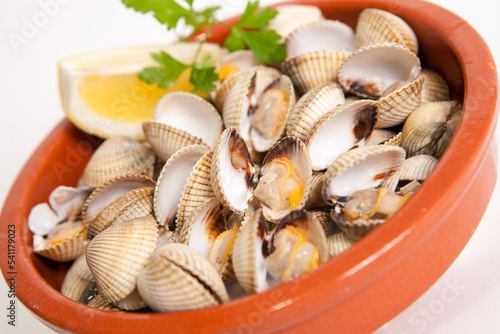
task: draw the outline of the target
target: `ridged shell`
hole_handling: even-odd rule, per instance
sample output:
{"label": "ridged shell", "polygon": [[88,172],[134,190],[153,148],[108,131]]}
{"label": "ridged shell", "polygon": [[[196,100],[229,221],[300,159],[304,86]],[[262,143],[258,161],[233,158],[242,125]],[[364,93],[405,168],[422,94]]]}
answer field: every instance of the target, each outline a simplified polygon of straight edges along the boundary
{"label": "ridged shell", "polygon": [[325,175],[323,194],[324,199],[329,203],[334,203],[336,199],[349,196],[355,191],[377,186],[386,178],[400,167],[405,158],[405,150],[399,147],[388,145],[375,145],[356,148],[344,153],[335,160],[328,168]]}
{"label": "ridged shell", "polygon": [[[229,93],[236,82],[240,81],[240,78],[245,77],[243,76],[253,75],[260,66],[256,66],[250,68],[233,73],[224,80],[225,81],[220,82],[220,81],[216,83],[216,87],[212,95],[212,99],[217,109],[223,111],[223,107],[226,99]],[[226,127],[228,127],[225,120],[223,120]]]}
{"label": "ridged shell", "polygon": [[400,146],[400,144],[402,136],[402,132],[400,132],[396,134],[391,138],[382,144],[387,145]]}
{"label": "ridged shell", "polygon": [[338,231],[338,229],[331,217],[329,212],[321,211],[309,211],[309,212],[313,217],[322,227],[327,238]]}
{"label": "ridged shell", "polygon": [[316,121],[333,108],[341,104],[345,103],[345,99],[341,86],[335,83],[326,83],[310,90],[299,99],[291,111],[288,120],[286,131],[286,135],[296,137],[303,141],[305,141],[312,128]]}
{"label": "ridged shell", "polygon": [[34,248],[33,250],[35,253],[57,262],[64,262],[73,260],[79,257],[84,253],[88,243],[87,238],[87,228],[83,226],[83,222],[82,224],[83,227],[81,231],[74,235],[66,239],[56,243],[52,245],[48,245],[44,243],[40,246],[37,245],[36,239],[34,239]]}
{"label": "ridged shell", "polygon": [[139,310],[146,308],[147,306],[140,296],[136,287],[127,297],[118,301],[114,302],[114,305],[121,309],[130,311]]}
{"label": "ridged shell", "polygon": [[329,252],[331,256],[337,256],[344,252],[352,246],[355,242],[356,241],[351,239],[343,232],[338,232],[327,237],[327,243],[329,248]]}
{"label": "ridged shell", "polygon": [[176,226],[177,229],[181,230],[184,224],[195,211],[209,199],[215,198],[211,183],[210,172],[213,152],[209,152],[199,159],[195,166],[186,183],[180,200],[177,213]]}
{"label": "ridged shell", "polygon": [[320,118],[311,130],[305,142],[311,159],[311,165],[313,170],[317,171],[326,169],[336,158],[353,147],[364,146],[366,140],[372,132],[377,119],[377,109],[374,101],[370,100],[360,100],[347,104],[343,104],[334,108]]}
{"label": "ridged shell", "polygon": [[148,306],[154,310],[160,312],[179,311],[197,309],[217,305],[229,300],[224,284],[214,267],[201,254],[185,245],[179,244],[168,244],[158,249],[151,257],[139,278],[138,289],[141,296]]}
{"label": "ridged shell", "polygon": [[422,69],[419,78],[424,78],[421,95],[422,102],[420,103],[424,104],[432,102],[446,101],[450,100],[450,95],[449,88],[444,78],[436,72],[428,69]]}
{"label": "ridged shell", "polygon": [[282,70],[292,81],[297,91],[299,96],[316,87],[326,83],[338,82],[338,73],[341,66],[344,61],[351,56],[351,52],[341,51],[328,51],[317,51],[304,54],[286,60],[281,63]]}
{"label": "ridged shell", "polygon": [[233,246],[232,253],[232,261],[235,274],[238,281],[247,293],[258,293],[267,290],[269,286],[266,279],[267,273],[265,266],[264,258],[262,254],[262,244],[266,237],[268,238],[265,226],[265,221],[262,215],[260,208],[257,212],[243,222],[241,226]]}
{"label": "ridged shell", "polygon": [[155,216],[159,224],[163,226],[172,225],[173,227],[174,219],[177,213],[178,207],[184,188],[191,173],[198,160],[204,155],[209,152],[209,148],[203,145],[191,145],[182,149],[169,158],[163,168],[157,181],[153,200]]}
{"label": "ridged shell", "polygon": [[395,134],[393,131],[385,129],[381,129],[375,128],[372,132],[371,136],[369,138],[366,142],[366,146],[371,145],[377,145],[382,144],[387,141],[391,139]]}
{"label": "ridged shell", "polygon": [[[211,169],[211,182],[214,193],[223,206],[239,213],[245,212],[252,197],[253,183],[255,168],[244,140],[240,136],[238,132],[235,128],[228,128],[222,134],[216,149],[213,154]],[[235,163],[239,164],[236,169],[233,164],[233,158]]]}
{"label": "ridged shell", "polygon": [[154,218],[153,205],[153,199],[154,187],[144,187],[132,190],[116,199],[104,208],[90,225],[88,234],[89,238],[92,238],[110,226],[134,218],[145,216],[150,216]]}
{"label": "ridged shell", "polygon": [[412,181],[413,180],[422,181],[427,179],[434,169],[439,160],[432,156],[428,155],[418,155],[409,158],[404,161],[398,170],[394,173],[388,178],[382,182],[381,186],[387,187],[394,191],[396,190],[399,181],[404,180]]}
{"label": "ridged shell", "polygon": [[196,144],[200,145],[204,145],[202,140],[184,131],[156,121],[148,121],[143,122],[143,128],[146,138],[160,160],[164,163],[174,154],[181,149],[187,146]]}
{"label": "ridged shell", "polygon": [[449,143],[460,120],[462,110],[462,106],[455,101],[438,102],[428,103],[416,109],[408,118],[403,126],[402,137],[400,145],[406,150],[409,157],[421,154],[427,154],[432,155],[438,159],[444,152]]}
{"label": "ridged shell", "polygon": [[102,310],[108,311],[119,312],[124,312],[123,310],[117,307],[108,301],[104,299],[101,295],[98,295],[90,301],[87,305],[90,307],[95,308]]}
{"label": "ridged shell", "polygon": [[87,265],[85,255],[83,254],[75,260],[71,266],[66,274],[62,283],[61,289],[61,293],[65,296],[75,301],[79,300],[83,292],[91,281],[92,277],[90,270]]}
{"label": "ridged shell", "polygon": [[278,14],[271,20],[266,28],[268,30],[274,30],[284,39],[295,30],[306,25],[316,22],[323,19],[322,11],[317,6],[299,5],[282,5],[276,7]]}
{"label": "ridged shell", "polygon": [[225,219],[223,215],[220,203],[215,197],[207,200],[201,205],[190,215],[182,226],[177,228],[175,232],[177,243],[185,244],[201,253],[205,256],[208,256],[209,250],[212,244],[219,234],[225,230]]}
{"label": "ridged shell", "polygon": [[420,60],[415,54],[405,47],[395,43],[384,43],[367,46],[359,49],[343,62],[338,74],[338,80],[346,92],[350,92],[365,98],[377,99],[382,96],[387,95],[401,87],[415,81],[420,73]]}
{"label": "ridged shell", "polygon": [[113,137],[104,141],[96,150],[86,166],[82,176],[84,184],[92,188],[98,187],[106,182],[123,174],[146,174],[152,168],[155,161],[155,156],[153,150],[129,137]]}
{"label": "ridged shell", "polygon": [[234,229],[238,229],[244,219],[244,213],[237,213],[226,207],[223,207],[223,213],[225,217],[226,225],[226,230]]}
{"label": "ridged shell", "polygon": [[306,209],[319,208],[329,206],[324,200],[322,194],[324,178],[324,172],[313,172],[311,182],[311,190],[308,198],[304,207]]}
{"label": "ridged shell", "polygon": [[377,102],[377,122],[374,127],[381,128],[385,128],[395,126],[404,123],[407,118],[415,109],[421,105],[421,93],[423,82],[423,78],[417,78],[416,80],[394,91],[388,95],[381,97]]}
{"label": "ridged shell", "polygon": [[87,263],[97,284],[99,292],[105,299],[113,303],[120,301],[132,293],[136,287],[137,281],[139,274],[146,264],[146,262],[155,249],[158,237],[158,227],[156,221],[150,217],[142,217],[125,222],[121,224],[111,226],[99,234],[89,243],[86,254]]}
{"label": "ridged shell", "polygon": [[384,223],[387,220],[383,219],[370,219],[368,220],[358,219],[352,222],[348,220],[335,219],[333,212],[334,212],[334,208],[332,211],[332,217],[339,228],[345,234],[346,238],[353,240],[354,242],[359,240],[377,227]]}
{"label": "ridged shell", "polygon": [[155,181],[147,176],[134,174],[125,174],[108,181],[93,191],[86,200],[82,208],[82,219],[85,225],[89,226],[104,208],[116,199],[130,191],[139,188],[151,186],[155,186]]}
{"label": "ridged shell", "polygon": [[[312,172],[310,158],[304,143],[299,139],[292,137],[285,137],[272,148],[266,156],[259,174],[259,182],[254,191],[254,195],[259,205],[263,210],[263,214],[267,220],[275,222],[282,218],[293,210],[303,209],[310,193],[311,187]],[[292,166],[297,178],[301,180],[303,188],[299,203],[293,208],[290,199],[286,198],[284,202],[277,208],[270,204],[270,198],[275,199],[277,196],[270,187],[274,185],[265,181],[267,172],[272,176],[273,172],[268,170],[267,166],[271,166],[274,160],[279,160],[286,161]],[[290,203],[290,207],[282,208],[287,201]],[[280,187],[284,187],[282,182]],[[284,189],[281,189],[284,195]]]}
{"label": "ridged shell", "polygon": [[369,8],[362,11],[358,19],[356,30],[356,43],[358,47],[363,47],[368,45],[386,42],[394,42],[406,47],[416,54],[418,54],[418,43],[416,35],[408,24],[399,17],[389,12],[379,9]]}

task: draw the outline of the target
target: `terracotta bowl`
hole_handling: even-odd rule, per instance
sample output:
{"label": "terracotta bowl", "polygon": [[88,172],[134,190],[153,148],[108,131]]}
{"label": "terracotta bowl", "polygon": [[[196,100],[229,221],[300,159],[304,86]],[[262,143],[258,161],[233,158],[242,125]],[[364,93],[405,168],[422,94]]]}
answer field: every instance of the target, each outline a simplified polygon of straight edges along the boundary
{"label": "terracotta bowl", "polygon": [[[16,260],[17,280],[17,298],[43,322],[57,330],[86,333],[151,332],[167,328],[171,332],[232,332],[241,333],[279,331],[308,332],[342,332],[357,333],[371,331],[381,326],[407,307],[426,291],[449,267],[470,239],[487,206],[495,184],[497,157],[492,142],[498,109],[497,100],[498,79],[493,57],[484,41],[472,27],[454,14],[435,5],[421,1],[340,0],[336,1],[301,1],[320,7],[327,18],[338,19],[354,27],[360,11],[367,7],[381,8],[399,15],[414,29],[420,44],[420,56],[423,66],[434,69],[444,76],[451,87],[452,97],[463,102],[464,110],[460,125],[449,147],[432,175],[421,189],[397,214],[342,255],[332,259],[313,272],[260,294],[250,296],[216,307],[194,311],[164,314],[118,313],[96,310],[68,299],[58,292],[69,264],[51,262],[32,253],[32,235],[27,226],[27,218],[31,208],[38,203],[47,201],[49,193],[58,185],[75,185],[92,152],[101,141],[78,131],[67,119],[60,123],[40,146],[21,172],[6,201],[1,216],[1,244],[6,246],[9,226],[13,224],[15,229]],[[216,28],[212,40],[220,42],[228,32],[222,28]],[[5,277],[9,270],[6,256],[1,256],[0,263]]]}

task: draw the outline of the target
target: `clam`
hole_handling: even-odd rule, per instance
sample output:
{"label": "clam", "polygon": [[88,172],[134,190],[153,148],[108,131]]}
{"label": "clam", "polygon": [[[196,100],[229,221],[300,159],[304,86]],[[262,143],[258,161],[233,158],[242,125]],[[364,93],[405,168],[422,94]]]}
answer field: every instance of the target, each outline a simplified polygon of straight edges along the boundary
{"label": "clam", "polygon": [[325,234],[322,227],[314,217],[303,210],[299,210],[292,212],[283,218],[273,232],[268,248],[268,255],[265,259],[266,268],[270,274],[278,281],[285,282],[301,275],[314,269],[319,265],[327,261],[329,257]]}
{"label": "clam", "polygon": [[244,140],[240,136],[238,132],[235,128],[228,128],[222,134],[213,156],[211,167],[211,183],[215,194],[221,203],[227,208],[235,212],[241,213],[246,210],[252,197],[253,185],[253,180],[255,168]]}
{"label": "clam", "polygon": [[324,178],[325,172],[313,172],[311,182],[311,190],[304,207],[306,210],[325,207],[329,205],[324,201],[322,194]]}
{"label": "clam", "polygon": [[267,67],[259,67],[242,75],[241,75],[226,97],[222,111],[225,127],[235,127],[245,141],[251,142],[252,148],[258,152],[264,152],[270,149],[284,134],[286,122],[289,112],[295,103],[295,94],[293,85],[289,78],[275,69]]}
{"label": "clam", "polygon": [[208,259],[211,264],[215,267],[222,279],[225,281],[231,280],[234,276],[234,272],[232,264],[231,255],[232,249],[238,233],[238,228],[236,229],[230,229],[226,230],[218,235],[212,243],[209,250],[208,255]]}
{"label": "clam", "polygon": [[168,159],[161,172],[156,185],[153,199],[155,216],[159,224],[163,226],[174,226],[174,221],[177,214],[178,205],[180,201],[184,187],[195,165],[202,156],[209,152],[208,146],[200,145],[190,145],[180,150]]}
{"label": "clam", "polygon": [[390,145],[379,145],[375,146],[367,146],[353,149],[340,155],[327,169],[324,180],[323,196],[326,202],[333,204],[350,196],[356,191],[378,186],[382,181],[396,171],[405,159],[405,150],[399,147]]}
{"label": "clam", "polygon": [[121,137],[112,137],[104,141],[96,150],[86,166],[82,176],[83,183],[88,187],[95,188],[100,186],[110,180],[124,174],[150,174],[155,161],[155,156],[153,150],[129,137],[119,136]]}
{"label": "clam", "polygon": [[387,42],[393,42],[406,47],[416,54],[418,53],[418,42],[415,34],[409,25],[402,19],[396,15],[387,11],[371,8],[367,8],[362,11],[358,19],[356,29],[356,45],[361,48],[369,45]]}
{"label": "clam", "polygon": [[271,30],[275,30],[284,40],[295,30],[306,25],[316,22],[323,19],[322,11],[317,6],[299,5],[282,5],[275,8],[278,13],[269,23],[266,29]]}
{"label": "clam", "polygon": [[135,174],[124,174],[108,181],[93,191],[86,200],[82,207],[82,218],[84,223],[88,228],[105,207],[121,196],[135,189],[145,187],[155,187],[155,181],[147,176]]}
{"label": "clam", "polygon": [[381,185],[390,189],[396,191],[397,187],[405,186],[405,184],[415,180],[421,182],[427,179],[437,165],[438,161],[435,157],[428,155],[417,155],[404,160],[399,169],[388,178],[383,181]]}
{"label": "clam", "polygon": [[138,284],[138,290],[142,298],[151,309],[160,312],[179,311],[197,309],[216,305],[227,302],[229,298],[223,282],[216,270],[203,255],[185,245],[179,244],[169,244],[161,247],[152,255],[139,277]]}
{"label": "clam", "polygon": [[259,181],[254,191],[254,195],[267,220],[276,222],[292,211],[303,208],[310,192],[312,174],[309,157],[307,151],[303,142],[292,137],[285,137],[269,151],[264,160],[259,175]]}
{"label": "clam", "polygon": [[402,196],[395,193],[389,189],[383,187],[381,188],[368,188],[354,192],[345,202],[337,203],[331,213],[333,219],[341,230],[345,233],[346,237],[354,240],[358,240],[384,222],[405,204],[412,194]]}
{"label": "clam", "polygon": [[240,71],[245,70],[252,67],[258,66],[262,64],[251,50],[238,50],[228,54],[221,58],[219,62],[216,67],[216,71],[219,76],[219,82],[216,84],[219,85],[226,79],[230,76]]}
{"label": "clam", "polygon": [[386,129],[379,129],[377,128],[373,130],[371,135],[367,141],[366,141],[365,145],[377,145],[382,144],[387,141],[391,139],[395,134],[393,131]]}
{"label": "clam", "polygon": [[289,136],[293,136],[303,141],[305,141],[312,128],[318,119],[335,107],[346,102],[341,86],[336,83],[326,83],[310,90],[299,99],[291,111],[286,128],[286,134]]}
{"label": "clam", "polygon": [[340,231],[327,237],[327,243],[330,255],[333,256],[337,256],[344,252],[352,246],[355,242],[355,240],[349,238],[344,232]]}
{"label": "clam", "polygon": [[408,118],[403,126],[401,142],[400,145],[406,150],[409,157],[421,154],[426,154],[431,155],[439,159],[444,152],[450,141],[459,123],[462,111],[462,106],[455,101],[443,101],[439,102],[428,103],[416,109]]}
{"label": "clam", "polygon": [[315,124],[305,142],[308,149],[311,160],[312,169],[316,171],[323,170],[329,166],[335,159],[343,153],[355,147],[364,146],[367,139],[371,134],[377,119],[377,109],[373,100],[359,100],[348,104],[343,104],[336,107],[321,117]]}
{"label": "clam", "polygon": [[92,279],[92,275],[87,265],[86,261],[85,254],[82,254],[76,259],[68,270],[64,279],[62,283],[61,290],[62,294],[70,299],[77,301],[79,300],[82,294],[89,284]]}
{"label": "clam", "polygon": [[100,295],[98,295],[90,301],[87,305],[90,307],[96,308],[101,310],[117,312],[123,312],[123,310],[118,307],[117,307],[105,299]]}
{"label": "clam", "polygon": [[438,73],[428,69],[423,68],[420,73],[419,77],[424,79],[421,95],[421,104],[424,104],[432,102],[446,101],[450,101],[450,93],[449,88],[444,78]]}
{"label": "clam", "polygon": [[282,71],[291,78],[300,96],[309,90],[322,84],[337,81],[338,70],[345,59],[347,59],[356,49],[353,30],[347,25],[338,21],[326,20],[322,20],[303,26],[297,29],[290,34],[285,41],[287,48],[287,59],[281,63]]}
{"label": "clam", "polygon": [[[125,308],[130,299],[135,299],[134,292],[136,288],[138,276],[156,247],[158,236],[158,226],[156,220],[150,217],[141,217],[111,226],[94,237],[89,244],[86,253],[87,264],[96,282],[100,294],[108,301],[116,305],[122,301],[121,308]],[[141,304],[139,308],[144,307]]]}

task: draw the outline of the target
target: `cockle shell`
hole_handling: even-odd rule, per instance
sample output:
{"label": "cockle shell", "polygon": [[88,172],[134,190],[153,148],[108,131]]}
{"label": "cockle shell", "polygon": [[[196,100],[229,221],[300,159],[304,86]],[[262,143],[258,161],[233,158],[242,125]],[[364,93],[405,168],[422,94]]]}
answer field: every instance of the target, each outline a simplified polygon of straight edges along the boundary
{"label": "cockle shell", "polygon": [[148,141],[158,157],[160,161],[165,162],[174,154],[181,149],[190,145],[205,145],[202,140],[203,139],[194,136],[185,131],[176,128],[160,122],[147,120],[143,122],[142,127]]}
{"label": "cockle shell", "polygon": [[102,210],[88,228],[89,230],[88,234],[90,239],[110,226],[128,220],[144,216],[150,216],[154,218],[153,205],[153,199],[154,187],[145,187],[132,190],[114,200]]}
{"label": "cockle shell", "polygon": [[382,144],[392,138],[395,134],[393,131],[385,129],[381,129],[375,128],[372,132],[371,136],[369,138],[366,142],[365,144],[366,146],[371,145],[377,145]]}
{"label": "cockle shell", "polygon": [[278,221],[293,210],[300,209],[304,207],[310,192],[312,173],[309,156],[303,142],[298,139],[291,137],[285,137],[270,150],[266,156],[259,174],[259,181],[254,191],[254,196],[262,210],[266,219],[274,222]]}
{"label": "cockle shell", "polygon": [[157,181],[153,200],[155,216],[159,224],[163,226],[173,226],[184,187],[195,165],[202,156],[209,152],[209,148],[203,145],[191,145],[182,149],[169,158],[163,168]]}
{"label": "cockle shell", "polygon": [[377,186],[400,167],[405,158],[405,151],[400,147],[389,145],[373,145],[353,149],[340,155],[327,169],[324,180],[323,196],[326,202],[333,204],[340,199],[350,196],[356,191]]}
{"label": "cockle shell", "polygon": [[299,5],[282,5],[276,7],[278,14],[271,20],[266,28],[268,30],[275,30],[282,38],[282,40],[287,38],[290,33],[301,27],[318,21],[324,19],[321,11],[317,6]]}
{"label": "cockle shell", "polygon": [[428,155],[417,155],[404,160],[399,169],[388,178],[383,181],[381,185],[390,189],[396,191],[399,181],[411,181],[413,180],[422,181],[427,179],[437,165],[438,161],[435,157]]}
{"label": "cockle shell", "polygon": [[450,95],[449,88],[444,78],[439,74],[429,69],[425,69],[423,68],[420,73],[419,77],[424,79],[422,87],[421,98],[421,104],[424,104],[432,102],[446,101],[450,100]]}
{"label": "cockle shell", "polygon": [[89,195],[82,208],[82,219],[85,225],[89,226],[104,208],[119,197],[135,189],[150,186],[155,186],[155,181],[147,176],[135,174],[124,174],[108,181],[97,188]]}
{"label": "cockle shell", "polygon": [[400,145],[406,150],[409,157],[421,154],[429,154],[439,159],[444,152],[450,141],[459,123],[462,111],[462,106],[455,101],[444,101],[440,102],[427,103],[416,109],[408,118],[403,126],[402,137]]}
{"label": "cockle shell", "polygon": [[329,250],[330,255],[333,256],[337,256],[344,252],[352,246],[355,242],[355,240],[349,238],[344,232],[340,231],[327,237],[327,243]]}
{"label": "cockle shell", "polygon": [[186,132],[193,136],[201,139],[205,144],[213,149],[215,146],[219,137],[222,132],[222,120],[219,113],[211,103],[197,95],[192,93],[180,91],[166,93],[158,102],[155,112],[155,121],[162,123]]}
{"label": "cockle shell", "polygon": [[304,208],[309,210],[310,209],[319,208],[329,206],[324,200],[322,195],[324,178],[324,172],[313,172],[311,182],[311,190],[306,202]]}
{"label": "cockle shell", "polygon": [[154,310],[160,312],[179,311],[197,309],[216,305],[227,302],[229,298],[223,282],[216,270],[199,252],[181,244],[169,244],[161,247],[152,255],[139,277],[138,286],[139,293],[148,306]]}
{"label": "cockle shell", "polygon": [[392,42],[397,43],[406,47],[416,54],[418,54],[418,43],[416,35],[408,24],[398,16],[383,10],[371,8],[367,8],[362,11],[357,21],[356,34],[356,43],[359,48],[369,45],[387,42]]}
{"label": "cockle shell", "polygon": [[90,301],[87,305],[90,307],[95,308],[102,310],[108,311],[119,312],[124,312],[123,310],[118,307],[117,307],[102,297],[102,295],[98,295]]}
{"label": "cockle shell", "polygon": [[239,227],[235,229],[230,229],[225,231],[218,235],[216,239],[213,242],[209,250],[208,255],[208,259],[211,264],[216,268],[222,279],[226,282],[234,278],[235,276],[232,264],[232,249],[239,230]]}
{"label": "cockle shell", "polygon": [[290,113],[286,129],[286,134],[289,136],[293,136],[303,141],[305,141],[316,121],[336,106],[345,103],[345,98],[341,87],[336,83],[326,83],[310,90],[300,98],[294,106]]}
{"label": "cockle shell", "polygon": [[85,254],[82,254],[75,260],[69,269],[64,278],[61,288],[61,293],[65,296],[75,301],[79,300],[83,292],[88,285],[92,279],[92,275],[87,265],[86,261]]}
{"label": "cockle shell", "polygon": [[335,224],[331,217],[329,212],[323,211],[318,211],[308,211],[311,216],[321,225],[327,238],[331,235],[337,232],[338,232],[338,228]]}
{"label": "cockle shell", "polygon": [[244,140],[240,136],[238,132],[235,128],[229,128],[224,131],[214,152],[211,167],[211,182],[214,193],[223,206],[230,209],[235,212],[241,213],[246,210],[252,197],[253,185],[253,180],[255,168]]}
{"label": "cockle shell", "polygon": [[84,184],[89,187],[94,188],[98,187],[110,180],[124,174],[147,174],[153,167],[155,160],[155,156],[153,150],[129,137],[113,137],[104,141],[96,150],[89,161],[83,173],[82,178]]}
{"label": "cockle shell", "polygon": [[366,140],[371,134],[377,119],[377,109],[374,101],[370,100],[360,100],[347,104],[343,104],[334,108],[320,118],[315,124],[305,142],[310,156],[312,169],[316,171],[323,170],[330,164],[340,155],[353,147],[364,146]]}
{"label": "cockle shell", "polygon": [[217,65],[215,70],[219,75],[219,80],[215,85],[219,85],[232,75],[240,71],[242,71],[252,67],[258,66],[262,64],[257,58],[252,50],[238,50],[233,52],[232,52],[221,58]]}
{"label": "cockle shell", "polygon": [[97,284],[99,292],[106,300],[115,304],[130,295],[135,290],[139,274],[146,264],[146,262],[155,249],[158,237],[158,228],[156,220],[150,217],[142,217],[127,221],[117,225],[113,225],[100,233],[89,243],[86,254],[87,263]]}
{"label": "cockle shell", "polygon": [[344,90],[365,98],[377,99],[387,95],[415,81],[420,73],[420,61],[415,54],[405,47],[395,43],[383,43],[367,46],[359,49],[346,59],[339,70],[338,79]]}

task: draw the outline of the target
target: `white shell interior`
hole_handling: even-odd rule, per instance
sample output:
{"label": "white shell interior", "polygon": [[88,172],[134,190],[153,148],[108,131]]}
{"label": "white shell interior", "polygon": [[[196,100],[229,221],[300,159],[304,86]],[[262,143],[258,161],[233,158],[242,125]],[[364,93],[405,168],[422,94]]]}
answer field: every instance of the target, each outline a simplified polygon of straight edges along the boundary
{"label": "white shell interior", "polygon": [[355,145],[361,146],[365,146],[365,138],[358,142],[353,132],[355,125],[354,114],[367,105],[360,103],[339,112],[328,119],[324,124],[313,136],[309,138],[307,144],[311,161],[312,168],[316,171],[325,169],[339,156],[350,149]]}
{"label": "white shell interior", "polygon": [[28,217],[28,225],[30,230],[33,234],[42,236],[48,234],[51,229],[59,223],[59,219],[54,211],[50,207],[48,203],[40,203],[32,208]]}
{"label": "white shell interior", "polygon": [[166,225],[175,217],[185,184],[198,160],[209,151],[206,147],[199,145],[185,147],[185,154],[180,151],[169,159],[162,170],[155,189],[155,200],[154,207],[156,218],[161,225]]}
{"label": "white shell interior", "polygon": [[375,46],[364,48],[354,54],[344,62],[339,71],[339,77],[342,80],[354,80],[365,84],[369,82],[374,82],[380,85],[381,92],[383,92],[392,85],[400,81],[406,83],[411,82],[417,78],[421,70],[419,60],[412,52],[401,46],[390,43],[386,43]]}
{"label": "white shell interior", "polygon": [[353,29],[348,25],[336,20],[323,20],[301,27],[297,29],[289,35],[285,42],[287,49],[287,58],[289,59],[307,53],[317,51],[344,51],[353,52],[357,49],[355,43],[355,35]]}
{"label": "white shell interior", "polygon": [[237,67],[239,71],[255,66],[261,65],[254,53],[250,50],[237,50],[239,51],[232,52],[222,58],[218,65],[217,64],[216,71],[217,71],[223,66],[230,66]]}
{"label": "white shell interior", "polygon": [[155,112],[155,120],[185,131],[194,136],[199,138],[212,148],[214,148],[223,129],[222,120],[218,111],[205,100],[195,94],[184,92],[168,93],[161,98],[158,103]]}
{"label": "white shell interior", "polygon": [[392,152],[384,152],[377,155],[371,155],[358,163],[346,169],[333,178],[327,186],[327,197],[338,196],[350,196],[354,192],[372,187],[376,187],[381,183],[382,179],[375,178],[375,176],[394,170],[398,163],[397,155]]}
{"label": "white shell interior", "polygon": [[256,267],[256,287],[257,285],[256,292],[258,293],[262,292],[268,289],[269,287],[267,280],[268,273],[266,264],[262,252],[262,246],[263,242],[260,237],[256,237],[255,259],[256,259],[255,263]]}
{"label": "white shell interior", "polygon": [[68,217],[73,217],[79,214],[84,203],[90,193],[90,188],[85,187],[81,187],[75,188],[67,186],[57,186],[51,193],[49,197],[49,203],[52,209],[56,212],[57,216],[60,221]]}
{"label": "white shell interior", "polygon": [[208,201],[199,212],[194,220],[191,230],[188,246],[198,251],[207,257],[211,246],[216,236],[212,235],[209,230],[212,229],[212,225],[216,223],[221,214],[219,207],[220,204],[217,199],[213,199]]}

